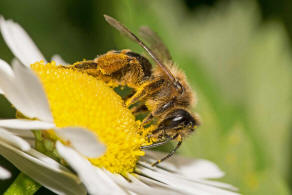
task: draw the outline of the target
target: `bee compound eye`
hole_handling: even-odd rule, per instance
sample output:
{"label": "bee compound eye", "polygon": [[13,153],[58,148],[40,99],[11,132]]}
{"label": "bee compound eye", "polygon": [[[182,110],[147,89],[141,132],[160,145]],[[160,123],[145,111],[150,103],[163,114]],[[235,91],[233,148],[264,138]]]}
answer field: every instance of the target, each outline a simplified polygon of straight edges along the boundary
{"label": "bee compound eye", "polygon": [[174,118],[173,117],[173,121],[181,121],[183,118],[183,116],[178,116]]}

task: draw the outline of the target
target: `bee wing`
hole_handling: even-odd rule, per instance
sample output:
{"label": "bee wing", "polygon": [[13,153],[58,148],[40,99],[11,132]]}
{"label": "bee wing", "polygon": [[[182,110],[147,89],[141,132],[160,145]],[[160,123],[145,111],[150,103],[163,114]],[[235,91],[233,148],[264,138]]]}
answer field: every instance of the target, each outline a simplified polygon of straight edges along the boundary
{"label": "bee wing", "polygon": [[147,46],[133,33],[126,27],[118,21],[115,19],[107,15],[104,15],[105,19],[109,24],[115,28],[120,32],[128,37],[128,38],[137,43],[145,50],[156,63],[166,75],[172,83],[176,86],[176,80],[175,78],[169,70],[163,63],[157,54],[154,52]]}
{"label": "bee wing", "polygon": [[162,62],[168,65],[172,64],[172,58],[168,49],[163,42],[159,36],[147,26],[142,26],[139,31],[140,36],[148,43],[150,48],[155,54],[158,58],[162,60]]}

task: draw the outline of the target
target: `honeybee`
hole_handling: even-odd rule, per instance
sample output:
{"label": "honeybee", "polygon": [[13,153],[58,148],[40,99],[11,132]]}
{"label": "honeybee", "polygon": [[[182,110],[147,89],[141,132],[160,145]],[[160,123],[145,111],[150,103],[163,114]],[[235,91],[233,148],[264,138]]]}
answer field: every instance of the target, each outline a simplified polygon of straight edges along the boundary
{"label": "honeybee", "polygon": [[71,66],[78,69],[106,82],[112,87],[119,86],[127,86],[134,89],[134,93],[129,96],[125,101],[126,107],[132,107],[131,109],[134,114],[143,111],[148,111],[149,113],[142,122],[144,126],[154,121],[158,127],[147,136],[156,141],[150,145],[141,146],[141,150],[159,146],[173,140],[179,141],[176,146],[168,155],[152,164],[154,166],[172,156],[181,145],[185,136],[190,134],[198,127],[200,123],[197,115],[193,114],[190,110],[193,99],[193,94],[191,89],[186,80],[185,74],[177,69],[172,61],[170,53],[156,33],[147,27],[140,28],[140,35],[150,44],[150,48],[126,27],[115,19],[104,14],[105,19],[109,24],[132,40],[140,45],[149,55],[155,63],[156,67],[153,67],[146,57],[127,49],[119,51],[110,51],[92,60],[77,62]]}

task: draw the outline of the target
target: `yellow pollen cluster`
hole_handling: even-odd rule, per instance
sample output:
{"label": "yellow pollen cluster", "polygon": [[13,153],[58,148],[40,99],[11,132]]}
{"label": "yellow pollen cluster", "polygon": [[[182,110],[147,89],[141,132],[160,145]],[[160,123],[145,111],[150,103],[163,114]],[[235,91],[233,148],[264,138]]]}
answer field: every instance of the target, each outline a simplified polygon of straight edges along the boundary
{"label": "yellow pollen cluster", "polygon": [[57,127],[70,127],[74,126],[83,127],[88,129],[96,134],[101,142],[105,144],[106,148],[105,154],[98,158],[93,159],[89,159],[95,166],[103,167],[112,172],[125,175],[134,171],[137,160],[141,156],[145,153],[138,148],[145,143],[144,137],[138,134],[139,126],[131,112],[125,107],[123,101],[119,95],[118,95],[102,81],[79,71],[74,70],[70,68],[65,68],[58,66],[53,62],[46,64],[39,62],[31,65],[31,67],[39,77],[46,93],[55,123]]}

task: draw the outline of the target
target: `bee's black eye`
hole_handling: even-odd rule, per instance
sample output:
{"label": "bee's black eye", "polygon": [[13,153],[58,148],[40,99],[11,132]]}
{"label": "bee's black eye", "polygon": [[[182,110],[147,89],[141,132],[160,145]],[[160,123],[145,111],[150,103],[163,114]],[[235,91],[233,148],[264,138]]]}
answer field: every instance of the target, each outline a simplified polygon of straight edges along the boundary
{"label": "bee's black eye", "polygon": [[186,110],[180,109],[176,109],[167,115],[165,119],[162,121],[160,123],[158,128],[161,129],[178,129],[182,128],[189,127],[193,128],[196,124],[196,122],[192,115],[188,112]]}
{"label": "bee's black eye", "polygon": [[183,118],[183,116],[178,116],[174,118],[173,117],[173,121],[181,121]]}

